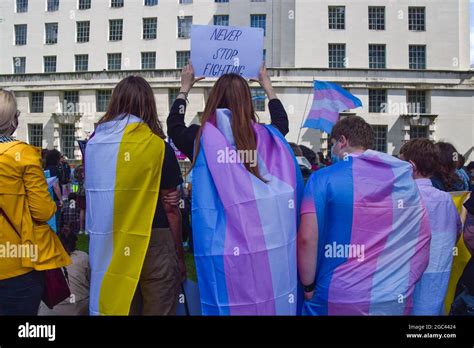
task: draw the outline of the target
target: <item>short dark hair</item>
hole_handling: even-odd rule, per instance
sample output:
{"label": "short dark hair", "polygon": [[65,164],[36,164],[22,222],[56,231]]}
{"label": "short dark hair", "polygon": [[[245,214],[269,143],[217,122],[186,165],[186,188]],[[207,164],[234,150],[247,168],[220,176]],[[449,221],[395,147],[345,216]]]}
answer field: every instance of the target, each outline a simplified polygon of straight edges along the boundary
{"label": "short dark hair", "polygon": [[340,120],[336,124],[333,129],[330,137],[338,141],[341,136],[345,136],[349,143],[353,147],[361,147],[365,149],[372,149],[374,142],[374,133],[371,126],[361,117],[357,116],[351,116]]}
{"label": "short dark hair", "polygon": [[303,153],[300,147],[295,143],[290,142],[289,144],[292,149],[295,156],[295,157],[299,157],[303,156]]}
{"label": "short dark hair", "polygon": [[317,164],[317,156],[315,152],[309,148],[303,145],[299,145],[300,148],[304,157],[309,161],[311,165],[313,165]]}
{"label": "short dark hair", "polygon": [[45,162],[46,167],[51,166],[55,166],[59,164],[61,156],[61,154],[58,150],[54,149],[47,151],[46,156]]}
{"label": "short dark hair", "polygon": [[416,139],[412,139],[402,146],[400,153],[406,161],[412,161],[416,166],[417,171],[424,177],[431,177],[436,172],[440,160],[439,151],[433,142],[428,139],[424,138],[420,138]]}

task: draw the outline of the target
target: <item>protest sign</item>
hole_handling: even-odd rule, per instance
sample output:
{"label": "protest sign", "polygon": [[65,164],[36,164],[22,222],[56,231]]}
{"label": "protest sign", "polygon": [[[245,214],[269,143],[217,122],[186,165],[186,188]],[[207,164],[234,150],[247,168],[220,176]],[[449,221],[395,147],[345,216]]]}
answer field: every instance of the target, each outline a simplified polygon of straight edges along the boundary
{"label": "protest sign", "polygon": [[263,61],[263,44],[264,32],[262,28],[218,26],[193,25],[191,36],[191,58],[195,71],[196,76],[215,77],[217,78],[224,74],[231,73],[235,73],[247,78],[257,78]]}

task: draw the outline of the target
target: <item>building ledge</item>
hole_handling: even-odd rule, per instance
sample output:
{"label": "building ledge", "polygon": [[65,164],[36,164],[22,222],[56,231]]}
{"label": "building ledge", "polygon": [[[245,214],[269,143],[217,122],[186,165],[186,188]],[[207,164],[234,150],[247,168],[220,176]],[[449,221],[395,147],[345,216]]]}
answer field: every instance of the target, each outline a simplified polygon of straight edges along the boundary
{"label": "building ledge", "polygon": [[52,115],[55,122],[59,124],[74,124],[80,120],[83,115],[82,113],[53,113]]}

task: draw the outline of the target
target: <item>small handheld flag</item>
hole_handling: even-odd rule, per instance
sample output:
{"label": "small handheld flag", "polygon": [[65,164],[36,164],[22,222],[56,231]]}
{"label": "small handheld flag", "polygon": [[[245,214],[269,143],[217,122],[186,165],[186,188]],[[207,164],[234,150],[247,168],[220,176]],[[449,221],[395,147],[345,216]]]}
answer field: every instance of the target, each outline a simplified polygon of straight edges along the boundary
{"label": "small handheld flag", "polygon": [[331,133],[333,127],[339,119],[339,113],[351,109],[362,107],[362,101],[338,85],[334,83],[319,81],[314,81],[314,95],[312,107],[306,120],[303,126],[305,128],[312,128],[319,129],[327,133]]}

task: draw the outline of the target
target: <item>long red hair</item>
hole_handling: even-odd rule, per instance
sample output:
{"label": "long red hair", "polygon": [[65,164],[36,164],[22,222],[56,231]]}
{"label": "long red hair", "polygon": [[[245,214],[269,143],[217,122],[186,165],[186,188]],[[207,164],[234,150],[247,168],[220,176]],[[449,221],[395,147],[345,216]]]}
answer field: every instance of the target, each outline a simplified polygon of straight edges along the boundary
{"label": "long red hair", "polygon": [[[235,74],[225,74],[218,79],[211,91],[202,116],[201,126],[198,132],[194,150],[193,162],[192,166],[194,166],[198,154],[200,150],[200,143],[203,127],[209,122],[218,122],[215,119],[216,110],[224,108],[228,109],[232,112],[231,125],[233,134],[237,150],[256,151],[257,147],[256,136],[253,127],[253,123],[257,121],[257,117],[252,100],[251,91],[247,81],[239,75]],[[244,164],[247,170],[261,180],[265,181],[260,174],[258,164],[252,168],[249,163],[245,162]]]}

